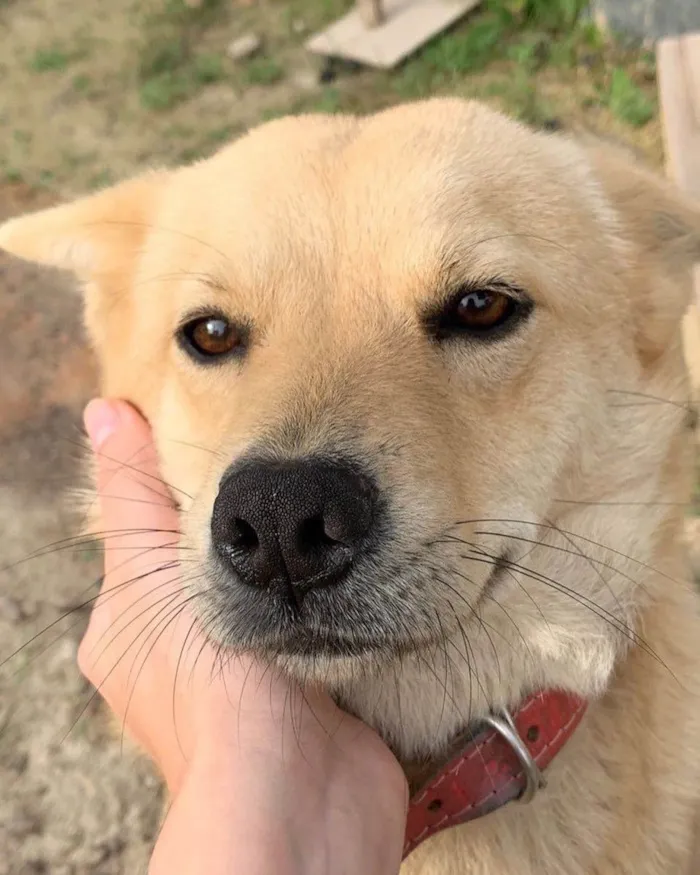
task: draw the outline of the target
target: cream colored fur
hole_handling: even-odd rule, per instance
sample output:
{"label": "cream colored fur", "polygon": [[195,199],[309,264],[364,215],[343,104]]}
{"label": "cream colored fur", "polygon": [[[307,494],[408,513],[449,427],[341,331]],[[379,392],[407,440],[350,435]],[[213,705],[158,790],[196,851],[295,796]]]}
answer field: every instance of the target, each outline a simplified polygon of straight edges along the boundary
{"label": "cream colored fur", "polygon": [[[439,751],[467,720],[498,704],[514,705],[532,688],[557,685],[592,698],[589,711],[577,733],[550,769],[548,788],[529,806],[515,805],[429,841],[405,863],[406,875],[684,875],[700,871],[692,861],[693,825],[700,792],[700,616],[680,541],[690,476],[680,324],[689,296],[689,267],[700,254],[700,210],[661,180],[610,151],[532,132],[477,104],[437,100],[399,107],[366,119],[309,116],[271,122],[192,168],[149,174],[70,205],[11,221],[0,230],[0,245],[20,256],[73,270],[85,284],[87,325],[101,362],[103,392],[133,400],[153,422],[166,479],[183,494],[182,519],[188,541],[205,557],[212,503],[223,470],[258,440],[279,457],[344,447],[368,462],[397,512],[392,554],[404,559],[416,545],[439,541],[439,551],[411,566],[422,582],[404,597],[440,625],[440,642],[417,622],[413,652],[394,662],[356,659],[285,662],[289,671],[323,680],[342,703],[379,730],[404,760]],[[491,346],[437,346],[425,337],[419,314],[452,284],[496,276],[525,288],[535,301],[534,314],[521,330]],[[203,370],[186,359],[172,340],[178,322],[190,309],[215,305],[253,324],[255,340],[246,362]],[[508,545],[514,564],[493,593],[482,595],[491,567],[477,556],[497,556]],[[379,612],[399,582],[369,579]]]}

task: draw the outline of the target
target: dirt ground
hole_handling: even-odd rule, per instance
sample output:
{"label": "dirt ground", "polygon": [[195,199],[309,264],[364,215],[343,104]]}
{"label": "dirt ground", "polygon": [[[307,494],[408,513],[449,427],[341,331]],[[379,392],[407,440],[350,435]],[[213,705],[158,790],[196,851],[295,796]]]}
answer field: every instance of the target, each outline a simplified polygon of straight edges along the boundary
{"label": "dirt ground", "polygon": [[[323,23],[336,18],[350,0],[205,0],[199,13],[184,12],[179,0],[117,0],[76,4],[70,0],[0,0],[0,219],[102,185],[155,163],[171,164],[198,159],[250,125],[287,111],[367,110],[431,92],[481,97],[535,124],[591,130],[630,144],[657,165],[662,160],[662,141],[656,109],[653,65],[643,52],[614,52],[579,33],[567,59],[536,30],[508,35],[509,46],[475,66],[468,23],[393,74],[357,73],[323,84],[316,65],[303,51],[303,40]],[[93,550],[38,550],[76,534],[61,493],[74,483],[81,446],[80,411],[94,388],[93,364],[82,334],[79,302],[67,278],[12,261],[0,252],[0,533],[0,875],[127,875],[145,871],[160,809],[160,786],[144,762],[121,750],[76,671],[75,655],[85,613],[59,621],[67,609],[92,595],[101,567]],[[245,63],[232,62],[224,51],[231,40],[251,30],[263,39],[260,54]],[[57,625],[31,646],[6,659],[53,622]],[[487,36],[490,18],[476,21]],[[537,61],[542,50],[552,56],[544,65]]]}
{"label": "dirt ground", "polygon": [[[75,668],[76,646],[85,616],[72,616],[0,668],[0,875],[119,875],[144,871],[156,824],[159,784],[144,765],[120,750],[94,706],[80,716],[91,695]],[[27,559],[39,549],[76,533],[59,493],[74,481],[81,438],[79,423],[81,408],[93,390],[93,363],[83,341],[78,298],[62,277],[13,262],[0,253],[0,324],[4,327],[0,373],[0,530],[3,542],[0,575],[0,661],[59,618],[72,605],[90,597],[100,570],[94,551],[88,555],[76,549],[53,551],[44,558]],[[19,186],[0,190],[0,219],[47,201]]]}

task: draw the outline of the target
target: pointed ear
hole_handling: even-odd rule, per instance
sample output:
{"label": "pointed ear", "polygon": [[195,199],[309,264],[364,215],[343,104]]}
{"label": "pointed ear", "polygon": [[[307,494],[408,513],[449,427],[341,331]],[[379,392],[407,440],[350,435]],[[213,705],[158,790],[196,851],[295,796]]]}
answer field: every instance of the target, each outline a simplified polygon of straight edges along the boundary
{"label": "pointed ear", "polygon": [[0,248],[21,258],[71,271],[81,279],[87,281],[127,270],[129,263],[133,264],[155,213],[169,173],[158,170],[70,203],[12,219],[0,226]]}
{"label": "pointed ear", "polygon": [[690,302],[694,264],[700,263],[700,203],[682,193],[675,185],[614,148],[596,145],[588,148],[594,171],[621,222],[620,235],[629,250],[629,264],[626,272],[637,320],[639,345],[642,352],[652,356],[660,353],[671,340]]}

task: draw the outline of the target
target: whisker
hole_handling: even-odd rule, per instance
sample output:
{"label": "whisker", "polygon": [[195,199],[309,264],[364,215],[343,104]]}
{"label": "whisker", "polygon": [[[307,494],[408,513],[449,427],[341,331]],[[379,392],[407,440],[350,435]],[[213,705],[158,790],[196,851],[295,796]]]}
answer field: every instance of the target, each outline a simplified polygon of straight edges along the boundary
{"label": "whisker", "polygon": [[[180,536],[181,532],[177,530],[136,528],[132,529],[116,529],[88,535],[75,535],[52,542],[13,562],[0,567],[0,573],[4,573],[15,569],[26,562],[78,546],[78,547],[92,545],[110,538],[126,537],[131,535],[144,534],[169,534]],[[104,543],[102,549],[105,549]]]}
{"label": "whisker", "polygon": [[[577,556],[586,559],[596,573],[600,574],[593,566],[597,565],[610,570],[619,575],[624,579],[636,586],[645,591],[646,588],[634,578],[619,569],[615,566],[602,560],[595,559],[579,552],[576,550],[572,550],[556,545],[549,544],[515,535],[501,535],[511,540],[532,544],[535,546],[569,555]],[[621,608],[619,601],[607,582],[601,578],[613,596],[619,608]],[[483,534],[489,536],[496,536],[498,533],[480,531],[475,531],[475,534]],[[548,527],[564,535],[568,534],[554,526],[548,525]]]}
{"label": "whisker", "polygon": [[148,627],[143,627],[120,656],[106,675],[90,696],[65,734],[58,744],[63,744],[92,703],[100,693],[106,683],[125,657],[131,648]]}
{"label": "whisker", "polygon": [[[690,400],[681,401],[681,402],[670,399],[639,391],[633,390],[610,389],[606,391],[610,394],[616,394],[645,399],[646,403],[663,403],[676,408],[685,412],[694,409]],[[645,405],[623,404],[611,405],[611,406],[620,407],[643,406]]]}
{"label": "whisker", "polygon": [[218,459],[224,460],[227,458],[223,453],[212,448],[189,442],[178,439],[165,437],[164,440],[190,448],[206,452]]}
{"label": "whisker", "polygon": [[[120,635],[152,609],[163,602],[184,591],[188,587],[184,586],[174,592],[170,592],[149,604],[134,617],[129,620],[122,628],[118,629],[104,645],[95,659],[95,665],[101,659],[104,654]],[[179,574],[149,590],[134,601],[108,626],[95,642],[90,651],[91,656],[102,642],[107,634],[111,632],[116,623],[126,615],[134,606],[162,588],[170,586],[178,582],[180,576]]]}
{"label": "whisker", "polygon": [[[167,616],[161,629],[156,636],[148,650],[138,670],[131,689],[129,692],[122,722],[121,745],[123,750],[124,734],[130,707],[139,679],[148,659],[157,645],[162,636],[170,625],[176,622],[191,602],[202,595],[196,592],[188,597]],[[150,630],[147,637],[141,645],[135,656],[127,678],[128,687],[132,673],[138,659],[144,647],[148,642],[149,637],[153,634],[154,630]],[[175,721],[174,729],[179,743]],[[176,692],[173,691],[173,699]],[[177,595],[181,594],[182,590]]]}
{"label": "whisker", "polygon": [[[169,483],[162,478],[145,471],[138,467],[113,458],[101,451],[93,452],[96,455],[118,466],[114,474],[125,469],[156,482],[167,490],[177,492],[192,501],[193,496],[181,489]],[[135,455],[145,449],[149,445],[145,444]],[[161,498],[166,498],[169,496],[156,492]],[[149,484],[141,484],[147,489]],[[71,442],[68,438],[64,439],[70,443]]]}
{"label": "whisker", "polygon": [[[514,524],[530,525],[536,528],[541,528],[567,534],[573,538],[598,547],[632,562],[642,568],[660,576],[670,582],[678,584],[682,582],[644,562],[626,554],[609,546],[595,541],[582,535],[559,528],[555,529],[550,525],[541,521],[537,522],[530,520],[519,520],[499,518],[478,518],[454,523],[455,528],[466,525],[491,523]],[[500,537],[505,537],[505,532],[493,533]]]}
{"label": "whisker", "polygon": [[[0,662],[0,668],[1,668],[41,637],[72,614],[77,612],[87,607],[101,597],[106,601],[118,594],[120,590],[141,580],[160,569],[155,569],[119,584],[111,588],[105,593],[99,593],[86,600],[75,607],[65,612],[27,640],[18,648]],[[97,584],[101,583],[103,579],[102,577],[98,579]],[[65,632],[55,640],[60,640]]]}
{"label": "whisker", "polygon": [[[637,632],[613,614],[592,600],[559,582],[547,577],[533,569],[529,569],[510,560],[505,560],[501,557],[489,556],[492,561],[508,562],[509,566],[514,568],[525,576],[542,583],[562,594],[567,596],[587,609],[604,621],[634,644],[638,646],[669,672],[676,682],[676,676],[662,659]],[[471,555],[463,557],[472,561],[487,561],[482,558]]]}

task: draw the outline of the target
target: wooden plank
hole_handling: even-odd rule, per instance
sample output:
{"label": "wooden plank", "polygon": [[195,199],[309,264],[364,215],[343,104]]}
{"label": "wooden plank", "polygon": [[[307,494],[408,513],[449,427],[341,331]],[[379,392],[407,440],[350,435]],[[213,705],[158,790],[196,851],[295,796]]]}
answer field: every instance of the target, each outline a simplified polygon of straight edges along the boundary
{"label": "wooden plank", "polygon": [[[661,40],[657,47],[657,68],[668,173],[680,187],[692,195],[700,197],[700,34],[689,35]],[[683,323],[684,350],[694,394],[700,393],[700,266],[696,266],[694,273],[694,301],[689,308]]]}
{"label": "wooden plank", "polygon": [[669,172],[678,184],[687,191],[700,197],[700,33],[665,39],[659,42],[657,49],[657,62],[663,126]]}
{"label": "wooden plank", "polygon": [[384,69],[393,68],[422,45],[478,6],[481,0],[384,0],[382,7],[382,21],[377,25],[368,24],[365,7],[357,4],[353,10],[325,30],[311,38],[306,44],[307,50],[319,55],[344,59],[368,66]]}

